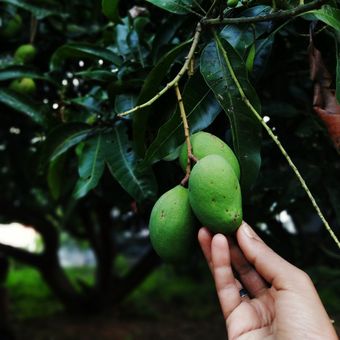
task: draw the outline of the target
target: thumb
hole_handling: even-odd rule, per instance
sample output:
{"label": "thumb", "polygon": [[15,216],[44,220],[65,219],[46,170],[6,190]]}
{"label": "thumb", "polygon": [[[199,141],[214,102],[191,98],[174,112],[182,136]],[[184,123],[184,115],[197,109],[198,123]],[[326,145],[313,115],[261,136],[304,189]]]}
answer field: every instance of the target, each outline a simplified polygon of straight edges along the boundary
{"label": "thumb", "polygon": [[262,241],[262,240],[247,223],[243,222],[237,232],[237,237],[238,243],[247,260],[253,265],[258,273],[269,283],[276,289],[288,289],[297,288],[296,285],[300,282],[305,282],[300,278],[306,278],[307,274],[302,271],[285,260],[276,253]]}

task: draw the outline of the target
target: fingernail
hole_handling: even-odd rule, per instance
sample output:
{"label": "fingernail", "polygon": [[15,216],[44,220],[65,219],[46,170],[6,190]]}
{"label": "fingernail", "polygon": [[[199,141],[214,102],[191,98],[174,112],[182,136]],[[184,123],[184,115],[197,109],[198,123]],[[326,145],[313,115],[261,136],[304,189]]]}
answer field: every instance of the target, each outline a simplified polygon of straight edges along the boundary
{"label": "fingernail", "polygon": [[256,238],[256,234],[255,233],[250,226],[244,223],[243,226],[243,230],[246,236],[250,238]]}

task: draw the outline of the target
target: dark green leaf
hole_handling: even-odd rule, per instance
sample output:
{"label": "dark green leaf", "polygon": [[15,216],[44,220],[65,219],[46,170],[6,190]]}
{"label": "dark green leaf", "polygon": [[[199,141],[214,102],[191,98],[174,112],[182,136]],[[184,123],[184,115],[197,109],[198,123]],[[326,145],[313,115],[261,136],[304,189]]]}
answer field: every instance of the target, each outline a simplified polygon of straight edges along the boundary
{"label": "dark green leaf", "polygon": [[105,16],[115,23],[120,22],[119,11],[118,13],[119,5],[119,0],[102,0],[102,10]]}
{"label": "dark green leaf", "polygon": [[[182,95],[191,134],[208,127],[214,120],[221,110],[220,106],[215,99],[213,93],[204,82],[201,75],[197,72],[187,83]],[[184,142],[184,136],[183,123],[180,116],[179,109],[177,108],[173,115],[159,130],[156,138],[147,150],[145,158],[143,162],[143,166],[154,163],[168,155]]]}
{"label": "dark green leaf", "polygon": [[[227,40],[240,55],[244,57],[247,50],[254,42],[257,39],[265,33],[266,33],[270,30],[272,26],[270,22],[261,22],[254,25],[240,24],[242,25],[228,25],[224,27],[220,34],[223,39]],[[248,17],[249,16],[253,16],[266,15],[271,11],[271,7],[261,5],[253,7],[242,12],[242,16]]]}
{"label": "dark green leaf", "polygon": [[79,158],[79,177],[74,191],[73,196],[77,199],[84,197],[89,191],[93,189],[98,185],[99,181],[103,174],[105,166],[105,154],[107,145],[102,134],[98,135],[86,141]]}
{"label": "dark green leaf", "polygon": [[98,81],[107,82],[114,80],[117,78],[115,74],[115,73],[105,70],[90,70],[88,71],[83,71],[75,73],[75,75],[86,78],[87,79]]}
{"label": "dark green leaf", "polygon": [[6,105],[19,112],[20,112],[29,117],[36,123],[40,125],[46,125],[48,122],[47,116],[46,107],[33,101],[27,96],[19,94],[11,90],[7,89],[0,89],[0,102]]}
{"label": "dark green leaf", "polygon": [[115,110],[117,113],[126,111],[134,107],[136,104],[137,99],[135,95],[131,94],[120,94],[122,95],[117,95],[115,99]]}
{"label": "dark green leaf", "polygon": [[63,176],[61,175],[63,171],[65,165],[65,161],[66,159],[63,155],[50,162],[48,169],[47,176],[47,178],[48,186],[52,196],[55,200],[59,199],[60,196],[62,191],[63,185]]}
{"label": "dark green leaf", "polygon": [[113,176],[119,183],[132,197],[138,201],[142,201],[146,199],[155,199],[157,187],[154,176],[150,169],[143,171],[139,170],[137,166],[137,162],[133,151],[127,136],[127,131],[125,127],[122,123],[118,123],[111,134],[106,134],[106,142],[109,146],[106,158],[107,164]]}
{"label": "dark green leaf", "polygon": [[102,59],[111,63],[117,66],[120,66],[122,62],[119,56],[107,49],[94,45],[87,44],[83,43],[82,44],[70,44],[64,45],[58,48],[52,56],[50,62],[50,67],[51,71],[54,71],[60,69],[65,59],[72,58],[81,58]]}
{"label": "dark green leaf", "polygon": [[213,91],[217,100],[218,100],[228,116],[230,122],[232,133],[234,149],[239,160],[241,169],[241,184],[244,191],[248,190],[254,182],[258,174],[261,161],[260,153],[261,141],[261,126],[250,109],[245,103],[235,82],[232,77],[231,72],[235,74],[240,84],[245,95],[259,113],[260,111],[260,103],[255,91],[248,80],[246,68],[241,58],[228,42],[216,36],[216,40],[208,45],[207,45],[202,54],[200,67],[204,78],[208,85]]}
{"label": "dark green leaf", "polygon": [[193,1],[191,0],[146,0],[149,2],[163,9],[173,13],[180,14],[186,14],[190,13],[190,10],[193,6]]}
{"label": "dark green leaf", "polygon": [[49,160],[53,161],[54,160],[72,147],[92,136],[93,132],[88,125],[80,123],[65,123],[54,128],[48,136],[44,144],[41,157],[41,161],[44,166]]}
{"label": "dark green leaf", "polygon": [[0,4],[1,2],[5,3],[10,4],[28,11],[32,13],[38,20],[43,19],[46,17],[55,15],[56,16],[60,16],[65,17],[69,16],[66,14],[61,12],[60,7],[56,8],[51,8],[40,5],[39,6],[31,4],[30,1],[18,0],[0,0]]}
{"label": "dark green leaf", "polygon": [[24,66],[13,66],[2,69],[0,69],[0,81],[4,81],[14,79],[20,78],[27,77],[35,79],[40,79],[47,80],[47,81],[55,83],[54,80],[47,76],[29,68]]}
{"label": "dark green leaf", "polygon": [[[162,57],[146,78],[137,102],[137,105],[143,104],[145,102],[150,99],[160,91],[160,86],[165,76],[178,55],[180,53],[189,45],[190,41],[187,41],[177,46]],[[133,118],[133,131],[134,147],[138,156],[143,157],[145,152],[144,138],[145,136],[146,127],[151,110],[151,105],[134,113]]]}
{"label": "dark green leaf", "polygon": [[316,18],[322,21],[336,30],[340,31],[340,10],[330,6],[326,5],[325,4],[322,8],[308,12],[309,13],[313,14]]}

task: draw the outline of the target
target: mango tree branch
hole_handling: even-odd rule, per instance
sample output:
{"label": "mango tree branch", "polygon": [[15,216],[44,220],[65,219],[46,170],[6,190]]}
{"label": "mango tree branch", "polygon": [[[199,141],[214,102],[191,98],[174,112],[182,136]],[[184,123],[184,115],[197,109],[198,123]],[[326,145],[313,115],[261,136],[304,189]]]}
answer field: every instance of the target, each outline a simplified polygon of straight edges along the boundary
{"label": "mango tree branch", "polygon": [[233,24],[253,23],[272,20],[277,20],[289,18],[297,16],[317,8],[321,7],[328,0],[316,0],[312,2],[304,5],[300,5],[292,9],[286,10],[281,10],[265,15],[256,16],[250,17],[225,18],[204,19],[200,22],[205,25]]}
{"label": "mango tree branch", "polygon": [[312,204],[326,228],[330,235],[333,239],[338,247],[340,248],[340,242],[324,216],[321,211],[306,183],[299,171],[290,157],[280,142],[278,138],[271,129],[266,123],[251,103],[245,94],[241,85],[234,71],[226,51],[223,47],[222,43],[220,39],[215,31],[213,31],[216,43],[217,43],[218,47],[223,54],[223,58],[225,62],[233,80],[244,102],[253,113],[256,118],[258,119],[269,135],[278,147],[285,158],[298,179],[305,192],[306,192]]}
{"label": "mango tree branch", "polygon": [[2,244],[0,244],[0,253],[1,253],[14,259],[20,262],[31,266],[38,267],[41,265],[42,259],[42,255],[35,254],[25,250],[8,245]]}
{"label": "mango tree branch", "polygon": [[129,110],[121,113],[116,116],[120,117],[124,116],[151,105],[160,97],[165,93],[171,88],[177,84],[182,77],[189,69],[191,61],[192,60],[199,41],[200,36],[201,32],[201,25],[202,24],[198,23],[196,29],[193,39],[193,41],[185,62],[183,66],[179,72],[174,79],[170,82],[159,92],[152,98],[148,101]]}
{"label": "mango tree branch", "polygon": [[179,107],[180,111],[181,118],[183,123],[184,132],[187,148],[187,152],[188,156],[187,159],[186,174],[181,183],[182,186],[185,186],[189,179],[190,174],[191,170],[191,163],[192,161],[197,162],[197,160],[192,153],[192,148],[190,138],[190,132],[186,114],[184,105],[182,97],[179,89],[178,84],[175,84],[175,89]]}

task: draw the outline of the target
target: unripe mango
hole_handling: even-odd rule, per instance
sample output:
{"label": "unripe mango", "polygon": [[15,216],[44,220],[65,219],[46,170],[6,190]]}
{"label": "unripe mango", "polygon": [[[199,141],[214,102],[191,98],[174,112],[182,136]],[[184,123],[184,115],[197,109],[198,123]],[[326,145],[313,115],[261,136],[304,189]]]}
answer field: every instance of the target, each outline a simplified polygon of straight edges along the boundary
{"label": "unripe mango", "polygon": [[[201,131],[192,135],[190,139],[192,146],[192,151],[194,155],[197,159],[201,159],[206,156],[213,154],[217,154],[227,160],[234,171],[238,179],[240,178],[240,169],[238,161],[235,155],[229,146],[225,143],[219,138],[209,133]],[[180,152],[179,161],[181,166],[184,171],[187,165],[187,146],[185,142],[181,148]]]}
{"label": "unripe mango", "polygon": [[31,44],[25,44],[20,46],[19,46],[15,52],[14,57],[14,58],[17,62],[24,63],[24,64],[29,63],[33,61],[36,55],[36,48]]}
{"label": "unripe mango", "polygon": [[195,219],[189,203],[188,190],[182,186],[178,185],[161,196],[155,204],[152,210],[149,225],[150,237],[153,247],[159,256],[166,262],[177,262],[181,260],[185,260],[190,254],[195,236]]}
{"label": "unripe mango", "polygon": [[227,161],[219,155],[209,155],[198,161],[192,170],[189,180],[189,198],[191,206],[196,216],[203,225],[207,227],[212,231],[216,233],[220,233],[229,234],[236,230],[240,225],[242,221],[242,203],[240,186],[237,178],[233,170]]}
{"label": "unripe mango", "polygon": [[34,80],[30,78],[24,78],[20,79],[17,79],[12,81],[9,86],[10,89],[18,93],[29,95],[32,95],[36,93],[36,85]]}

